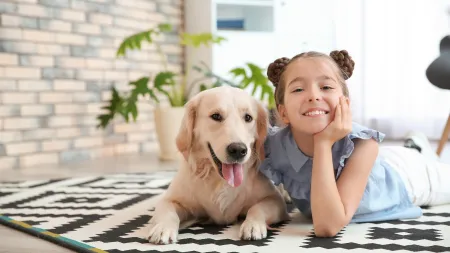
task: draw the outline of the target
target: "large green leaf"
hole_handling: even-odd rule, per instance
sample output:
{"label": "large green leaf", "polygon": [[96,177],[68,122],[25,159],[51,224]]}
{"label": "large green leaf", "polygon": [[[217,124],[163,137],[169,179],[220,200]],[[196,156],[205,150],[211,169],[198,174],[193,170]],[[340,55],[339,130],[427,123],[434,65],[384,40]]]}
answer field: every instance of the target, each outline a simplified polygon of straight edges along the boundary
{"label": "large green leaf", "polygon": [[[136,121],[138,114],[137,107],[137,103],[140,95],[141,96],[145,97],[148,93],[151,97],[151,89],[149,89],[148,85],[149,81],[149,77],[143,77],[135,81],[128,83],[135,88],[131,89],[131,93],[125,103],[125,112],[123,116],[128,123],[129,119],[129,113],[132,116],[134,121]],[[158,102],[160,101],[158,99],[155,95],[154,99]]]}
{"label": "large green leaf", "polygon": [[240,78],[240,88],[245,89],[252,86],[252,95],[255,95],[259,88],[261,94],[259,99],[262,101],[268,101],[268,108],[275,108],[275,103],[273,89],[269,83],[268,79],[264,74],[264,69],[259,67],[252,63],[246,63],[250,73],[249,74],[245,67],[238,67],[231,70],[230,69],[230,73],[236,78]]}
{"label": "large green leaf", "polygon": [[122,115],[126,122],[130,121],[130,115],[134,122],[137,120],[138,114],[137,104],[140,96],[145,96],[149,95],[155,100],[159,103],[159,101],[154,92],[148,85],[150,78],[148,77],[143,77],[135,81],[130,82],[129,85],[133,87],[128,94],[120,95],[117,90],[113,86],[111,89],[112,94],[112,98],[108,101],[108,105],[101,108],[108,112],[98,116],[99,123],[97,127],[105,128],[114,117],[118,114]]}
{"label": "large green leaf", "polygon": [[163,72],[159,72],[154,79],[154,87],[158,89],[158,90],[164,86],[172,85],[176,84],[175,83],[174,77],[177,75],[173,72],[169,71],[161,71]]}
{"label": "large green leaf", "polygon": [[124,98],[120,96],[117,90],[113,87],[111,89],[112,95],[111,99],[108,101],[108,105],[102,107],[101,109],[106,110],[107,112],[98,116],[97,117],[99,123],[96,128],[104,128],[112,121],[116,114],[117,113],[119,113],[123,115],[124,111]]}
{"label": "large green leaf", "polygon": [[144,95],[148,93],[149,91],[148,83],[149,81],[149,77],[143,77],[139,79],[131,82],[128,84],[135,87],[132,90],[132,94],[137,97],[139,95]]}
{"label": "large green leaf", "polygon": [[163,71],[158,73],[154,79],[154,86],[158,91],[162,93],[168,98],[170,103],[173,104],[175,103],[173,96],[163,87],[168,86],[174,86],[175,82],[174,78],[176,74],[170,71]]}
{"label": "large green leaf", "polygon": [[131,50],[138,49],[140,50],[143,42],[153,43],[153,37],[151,36],[159,34],[162,32],[166,32],[171,31],[172,28],[170,24],[162,23],[157,26],[157,28],[137,33],[125,38],[123,42],[120,45],[116,53],[117,57],[121,56],[125,56],[126,50]]}

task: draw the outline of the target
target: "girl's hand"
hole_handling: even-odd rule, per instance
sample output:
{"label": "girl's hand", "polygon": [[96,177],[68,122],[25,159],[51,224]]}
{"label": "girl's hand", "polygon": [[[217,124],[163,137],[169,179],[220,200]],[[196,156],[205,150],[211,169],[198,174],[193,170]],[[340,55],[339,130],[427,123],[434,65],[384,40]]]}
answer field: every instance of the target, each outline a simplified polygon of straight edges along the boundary
{"label": "girl's hand", "polygon": [[352,118],[351,111],[349,107],[349,100],[343,95],[339,100],[339,104],[336,106],[334,119],[325,129],[318,133],[314,135],[314,142],[316,143],[321,142],[325,142],[331,145],[337,141],[343,138],[351,132],[352,128]]}

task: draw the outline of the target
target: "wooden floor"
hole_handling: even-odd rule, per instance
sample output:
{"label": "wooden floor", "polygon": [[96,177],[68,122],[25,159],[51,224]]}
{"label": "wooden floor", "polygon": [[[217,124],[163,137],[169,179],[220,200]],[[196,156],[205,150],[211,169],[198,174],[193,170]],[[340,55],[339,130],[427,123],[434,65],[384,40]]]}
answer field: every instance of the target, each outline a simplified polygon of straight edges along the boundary
{"label": "wooden floor", "polygon": [[[155,155],[147,154],[142,156],[128,156],[115,158],[111,158],[85,162],[72,165],[60,166],[50,166],[16,170],[0,170],[0,180],[13,180],[42,179],[64,177],[74,177],[92,175],[99,175],[128,172],[147,172],[161,170],[175,170],[179,167],[177,162],[161,162]],[[41,239],[29,235],[0,225],[0,253],[14,253],[43,252],[48,253],[59,252],[64,253],[72,251]],[[450,143],[448,143],[441,157],[444,162],[450,163]],[[399,145],[402,143],[393,143],[387,142],[383,145]],[[437,143],[432,143],[432,147],[436,149]]]}

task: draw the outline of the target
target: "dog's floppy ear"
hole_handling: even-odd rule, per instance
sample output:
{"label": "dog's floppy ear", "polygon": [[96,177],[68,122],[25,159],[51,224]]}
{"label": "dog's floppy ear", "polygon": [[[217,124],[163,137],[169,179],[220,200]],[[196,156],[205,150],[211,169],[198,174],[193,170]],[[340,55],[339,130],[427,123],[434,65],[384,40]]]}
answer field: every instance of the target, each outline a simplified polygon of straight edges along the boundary
{"label": "dog's floppy ear", "polygon": [[257,106],[257,120],[256,124],[257,128],[257,134],[255,144],[255,148],[259,158],[259,152],[263,149],[263,148],[265,140],[266,139],[268,130],[269,122],[268,112],[261,102],[257,101],[256,100]]}
{"label": "dog's floppy ear", "polygon": [[181,124],[180,129],[176,138],[176,144],[178,149],[183,155],[186,160],[189,155],[192,143],[193,135],[193,131],[195,124],[196,112],[198,103],[196,98],[195,98],[186,103],[185,108],[185,112]]}

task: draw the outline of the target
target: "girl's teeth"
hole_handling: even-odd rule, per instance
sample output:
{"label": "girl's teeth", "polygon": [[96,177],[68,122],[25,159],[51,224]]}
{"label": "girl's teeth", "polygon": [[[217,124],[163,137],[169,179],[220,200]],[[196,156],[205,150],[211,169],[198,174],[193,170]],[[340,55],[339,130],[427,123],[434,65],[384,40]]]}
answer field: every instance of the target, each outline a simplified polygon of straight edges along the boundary
{"label": "girl's teeth", "polygon": [[310,116],[322,114],[325,114],[325,111],[311,111],[313,112],[309,112],[305,113],[306,116]]}

